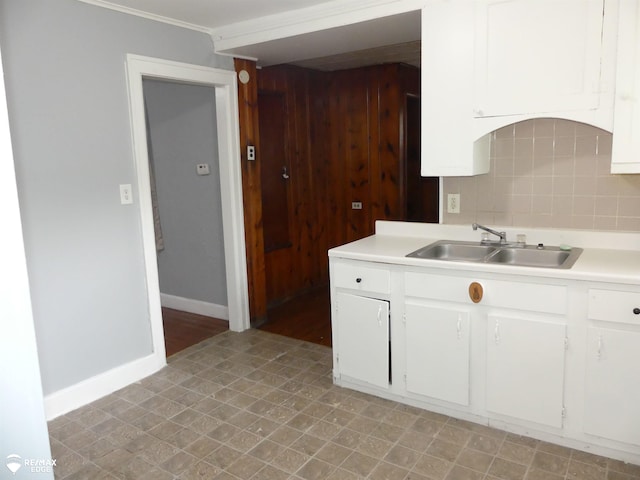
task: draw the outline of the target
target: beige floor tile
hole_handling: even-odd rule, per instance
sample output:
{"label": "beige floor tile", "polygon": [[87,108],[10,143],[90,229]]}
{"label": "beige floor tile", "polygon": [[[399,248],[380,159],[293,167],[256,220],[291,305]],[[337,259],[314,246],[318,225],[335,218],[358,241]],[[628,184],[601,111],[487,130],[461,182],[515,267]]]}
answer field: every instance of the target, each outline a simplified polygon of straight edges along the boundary
{"label": "beige floor tile", "polygon": [[226,332],[171,357],[168,367],[150,377],[49,422],[52,453],[57,460],[55,479],[252,480],[387,480],[640,480],[639,466],[513,434],[332,385],[331,349],[251,329],[244,333]]}

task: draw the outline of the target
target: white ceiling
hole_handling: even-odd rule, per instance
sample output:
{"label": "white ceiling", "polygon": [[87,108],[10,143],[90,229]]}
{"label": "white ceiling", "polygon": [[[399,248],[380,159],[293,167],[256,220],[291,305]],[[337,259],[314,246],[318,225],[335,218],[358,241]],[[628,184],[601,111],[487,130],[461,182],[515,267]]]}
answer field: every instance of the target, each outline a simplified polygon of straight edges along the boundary
{"label": "white ceiling", "polygon": [[[235,48],[224,53],[258,59],[258,65],[264,66],[288,63],[323,70],[334,70],[390,62],[402,62],[420,66],[420,15],[419,10],[361,22]],[[80,0],[101,6],[179,24],[210,33],[222,27],[307,8],[328,4],[328,0],[107,0]]]}

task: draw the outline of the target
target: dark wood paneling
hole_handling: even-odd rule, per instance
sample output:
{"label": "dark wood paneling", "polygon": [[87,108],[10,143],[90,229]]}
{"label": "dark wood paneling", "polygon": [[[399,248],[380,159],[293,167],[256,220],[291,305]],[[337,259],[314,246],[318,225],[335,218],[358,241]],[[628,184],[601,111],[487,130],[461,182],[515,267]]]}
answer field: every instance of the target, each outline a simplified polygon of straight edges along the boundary
{"label": "dark wood paneling", "polygon": [[399,66],[394,64],[379,67],[370,71],[377,88],[379,107],[378,123],[379,139],[377,146],[379,153],[379,178],[380,186],[377,195],[377,202],[379,206],[374,215],[376,219],[397,220],[403,219],[404,213],[404,203],[402,194],[404,190],[404,167],[402,159],[403,151],[401,132],[401,120],[403,112],[401,105],[402,95],[401,91],[402,85],[399,73]]}
{"label": "dark wood paneling", "polygon": [[287,152],[288,137],[286,125],[287,113],[284,93],[259,91],[258,95],[259,115],[259,126],[261,142],[257,152],[261,176],[263,229],[265,254],[280,249],[291,247],[289,215],[290,179],[290,168]]}
{"label": "dark wood paneling", "polygon": [[[331,111],[332,124],[337,126],[334,140],[338,145],[337,153],[332,159],[334,169],[343,170],[344,180],[340,183],[333,183],[331,187],[341,191],[337,193],[341,199],[340,209],[344,209],[347,221],[339,237],[339,244],[355,240],[370,234],[372,222],[371,215],[372,208],[371,187],[371,166],[377,153],[371,142],[372,131],[371,126],[372,115],[371,109],[376,107],[374,96],[369,84],[369,75],[364,68],[337,73],[334,84],[336,97],[339,101],[336,109]],[[362,202],[363,206],[362,210],[354,210],[351,205],[353,201]]]}
{"label": "dark wood paneling", "polygon": [[246,70],[251,78],[247,84],[238,83],[238,93],[241,161],[246,249],[248,276],[249,298],[250,315],[253,322],[262,321],[266,316],[267,306],[264,249],[262,219],[261,186],[260,173],[258,162],[246,160],[247,145],[259,145],[259,141],[257,101],[257,71],[255,62],[241,59],[234,59],[236,72]]}
{"label": "dark wood paneling", "polygon": [[[293,296],[328,282],[327,249],[373,234],[376,220],[404,220],[407,216],[408,179],[411,174],[407,165],[408,150],[419,145],[406,146],[410,134],[415,136],[408,123],[413,118],[407,108],[407,95],[419,95],[420,71],[412,67],[394,64],[334,72],[318,72],[291,66],[278,66],[261,69],[258,74],[260,91],[281,94],[285,100],[287,141],[285,151],[290,168],[289,225],[291,247],[258,254],[256,238],[251,239],[251,253],[256,255],[258,269],[261,255],[266,279],[265,302],[275,305]],[[434,198],[422,199],[437,210],[437,191]],[[353,201],[362,203],[362,210],[351,209]],[[250,205],[255,199],[255,194],[251,193]]]}
{"label": "dark wood paneling", "polygon": [[[326,268],[321,267],[318,258],[320,251],[317,244],[319,211],[324,207],[317,200],[318,191],[322,195],[324,180],[317,174],[324,169],[317,169],[310,155],[311,143],[311,130],[309,80],[310,71],[292,66],[283,66],[261,69],[259,73],[259,91],[261,95],[283,95],[286,138],[284,153],[289,175],[288,184],[289,203],[287,212],[281,212],[289,217],[290,247],[266,252],[265,263],[267,282],[267,300],[269,304],[275,304],[296,294],[327,282]],[[322,255],[326,257],[326,247]]]}

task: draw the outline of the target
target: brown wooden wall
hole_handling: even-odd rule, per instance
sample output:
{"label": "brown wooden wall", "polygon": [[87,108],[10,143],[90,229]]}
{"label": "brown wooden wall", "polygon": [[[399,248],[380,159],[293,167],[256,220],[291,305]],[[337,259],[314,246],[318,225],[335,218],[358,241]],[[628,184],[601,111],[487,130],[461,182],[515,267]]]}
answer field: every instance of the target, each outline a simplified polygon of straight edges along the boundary
{"label": "brown wooden wall", "polygon": [[[405,131],[407,94],[419,95],[420,73],[415,68],[397,64],[392,64],[334,72],[320,72],[289,66],[266,67],[258,71],[257,91],[283,92],[286,98],[287,120],[287,154],[291,169],[290,221],[292,248],[263,254],[267,303],[273,303],[328,281],[327,249],[374,233],[375,219],[403,220],[406,215]],[[256,226],[255,192],[244,193],[253,199],[249,204],[254,212],[245,223],[247,230]],[[255,237],[246,251],[260,257]],[[362,210],[352,210],[353,201],[362,202]],[[243,121],[250,121],[253,117],[241,115],[241,130]],[[261,266],[258,261],[249,263],[249,268]],[[251,171],[243,167],[243,171],[250,177]],[[255,280],[261,275],[248,275]],[[257,188],[254,181],[249,188]]]}
{"label": "brown wooden wall", "polygon": [[257,145],[259,141],[257,101],[257,70],[255,62],[241,59],[235,59],[235,71],[247,70],[250,79],[247,84],[238,83],[238,92],[241,162],[246,250],[250,315],[253,322],[258,322],[266,318],[267,310],[266,283],[265,270],[260,177],[259,165],[255,162],[248,162],[246,155],[248,145]]}
{"label": "brown wooden wall", "polygon": [[[420,74],[417,69],[397,64],[393,64],[328,73],[315,93],[320,97],[325,96],[325,110],[322,114],[322,135],[325,139],[327,152],[320,150],[318,156],[326,156],[329,184],[328,202],[329,214],[328,248],[373,234],[376,219],[403,220],[405,216],[405,198],[404,139],[405,97],[408,93],[419,95]],[[353,201],[362,202],[362,210],[351,209]],[[322,138],[318,138],[317,145],[322,145]]]}
{"label": "brown wooden wall", "polygon": [[311,152],[311,128],[313,111],[310,107],[311,95],[309,89],[312,71],[291,66],[283,66],[275,68],[266,68],[259,71],[258,94],[275,92],[284,94],[286,127],[285,150],[286,162],[289,167],[289,212],[288,210],[290,247],[276,249],[265,254],[265,264],[267,280],[266,292],[268,302],[274,303],[298,293],[326,283],[326,253],[325,222],[322,218],[324,199],[326,195],[326,170],[321,163],[316,162]]}

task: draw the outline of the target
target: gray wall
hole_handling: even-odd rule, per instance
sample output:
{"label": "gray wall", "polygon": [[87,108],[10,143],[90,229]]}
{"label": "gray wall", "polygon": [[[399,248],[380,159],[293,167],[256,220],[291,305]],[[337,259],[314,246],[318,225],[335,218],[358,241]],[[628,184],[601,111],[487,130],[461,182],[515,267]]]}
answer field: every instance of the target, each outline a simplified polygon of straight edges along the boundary
{"label": "gray wall", "polygon": [[0,5],[0,41],[2,46],[7,94],[38,349],[45,395],[51,393],[151,353],[152,343],[146,296],[139,205],[120,205],[118,184],[136,184],[131,138],[125,66],[126,52],[233,70],[232,59],[213,55],[210,38],[204,34],[123,14],[73,0],[1,0]]}
{"label": "gray wall", "polygon": [[[172,83],[145,79],[143,83],[161,223],[165,248],[157,255],[161,293],[227,306],[227,299],[220,186],[215,110],[215,88]],[[196,175],[196,164],[209,163],[210,175],[202,176]]]}

